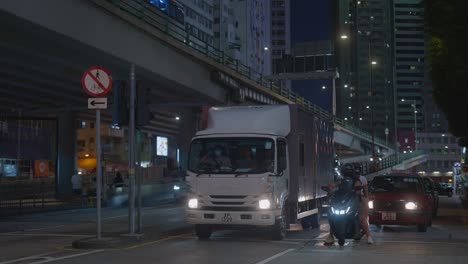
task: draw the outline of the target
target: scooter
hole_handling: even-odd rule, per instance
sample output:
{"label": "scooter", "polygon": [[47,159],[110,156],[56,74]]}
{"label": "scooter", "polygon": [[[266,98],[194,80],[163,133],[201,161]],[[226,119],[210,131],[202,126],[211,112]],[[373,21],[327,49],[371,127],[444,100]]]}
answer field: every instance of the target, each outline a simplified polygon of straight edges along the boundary
{"label": "scooter", "polygon": [[[331,230],[333,234],[338,240],[339,245],[343,246],[345,242],[345,239],[351,239],[360,236],[359,214],[359,209],[360,203],[358,194],[350,188],[340,187],[339,189],[331,194],[330,207],[328,214],[328,217]],[[322,187],[323,190],[329,193],[328,187]],[[357,190],[363,187],[357,187],[353,189]]]}

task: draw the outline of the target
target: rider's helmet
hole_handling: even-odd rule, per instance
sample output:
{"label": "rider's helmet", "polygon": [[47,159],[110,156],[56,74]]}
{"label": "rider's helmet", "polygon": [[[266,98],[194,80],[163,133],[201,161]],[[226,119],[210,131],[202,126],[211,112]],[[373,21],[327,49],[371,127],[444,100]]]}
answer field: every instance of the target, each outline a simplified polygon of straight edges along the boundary
{"label": "rider's helmet", "polygon": [[354,177],[355,171],[355,169],[353,165],[349,163],[345,164],[342,168],[341,172],[342,172],[343,177]]}

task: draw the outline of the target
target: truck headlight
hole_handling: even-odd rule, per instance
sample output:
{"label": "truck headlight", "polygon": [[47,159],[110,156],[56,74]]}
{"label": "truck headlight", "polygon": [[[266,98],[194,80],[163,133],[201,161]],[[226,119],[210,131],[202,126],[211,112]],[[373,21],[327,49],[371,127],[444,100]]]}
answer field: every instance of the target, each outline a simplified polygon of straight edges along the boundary
{"label": "truck headlight", "polygon": [[374,207],[373,201],[369,201],[368,203],[368,207],[369,209],[373,209]]}
{"label": "truck headlight", "polygon": [[417,204],[413,202],[408,202],[405,204],[405,208],[409,210],[413,210],[417,209]]}
{"label": "truck headlight", "polygon": [[188,203],[188,207],[192,209],[197,209],[198,207],[198,199],[194,198],[193,199],[189,199]]}
{"label": "truck headlight", "polygon": [[263,199],[259,201],[259,208],[264,210],[272,208],[271,207],[271,203],[269,199]]}
{"label": "truck headlight", "polygon": [[174,189],[175,191],[180,190],[180,186],[176,185],[174,185],[173,187],[173,191]]}

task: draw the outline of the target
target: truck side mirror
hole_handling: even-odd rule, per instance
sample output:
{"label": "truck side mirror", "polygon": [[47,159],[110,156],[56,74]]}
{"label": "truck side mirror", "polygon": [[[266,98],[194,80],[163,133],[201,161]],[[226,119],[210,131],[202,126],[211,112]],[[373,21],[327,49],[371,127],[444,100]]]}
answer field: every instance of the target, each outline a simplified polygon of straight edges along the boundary
{"label": "truck side mirror", "polygon": [[279,159],[278,162],[278,173],[280,173],[284,171],[285,169],[286,171],[287,165],[286,159],[287,158],[283,157]]}

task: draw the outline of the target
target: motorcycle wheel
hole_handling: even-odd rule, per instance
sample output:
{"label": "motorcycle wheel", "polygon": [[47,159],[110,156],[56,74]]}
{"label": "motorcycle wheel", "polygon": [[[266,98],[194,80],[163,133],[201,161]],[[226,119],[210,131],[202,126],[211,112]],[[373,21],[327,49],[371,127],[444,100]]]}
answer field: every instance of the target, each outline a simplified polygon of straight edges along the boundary
{"label": "motorcycle wheel", "polygon": [[343,246],[345,243],[345,239],[343,238],[339,238],[338,240],[338,244],[341,246]]}

